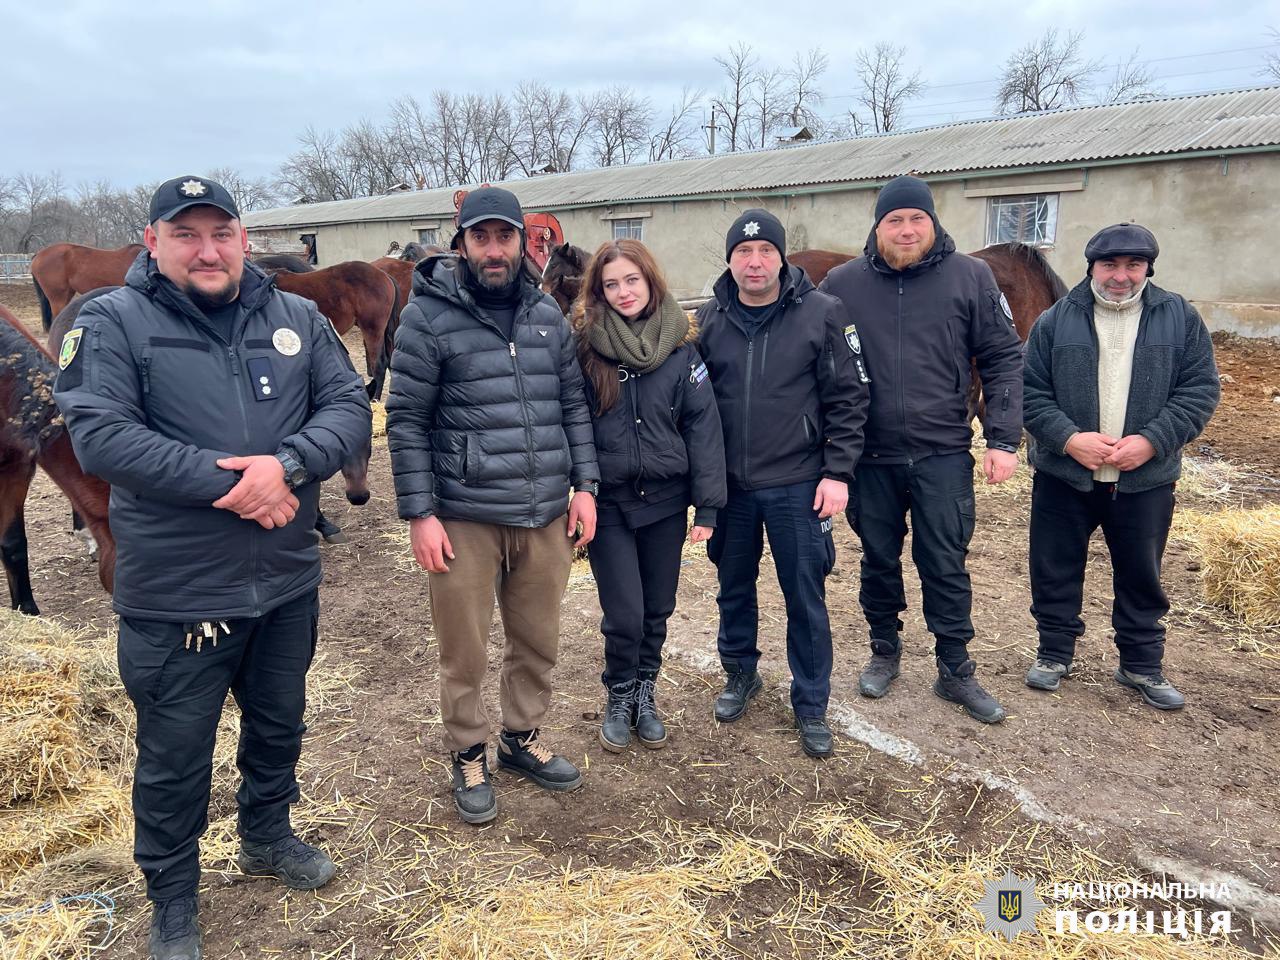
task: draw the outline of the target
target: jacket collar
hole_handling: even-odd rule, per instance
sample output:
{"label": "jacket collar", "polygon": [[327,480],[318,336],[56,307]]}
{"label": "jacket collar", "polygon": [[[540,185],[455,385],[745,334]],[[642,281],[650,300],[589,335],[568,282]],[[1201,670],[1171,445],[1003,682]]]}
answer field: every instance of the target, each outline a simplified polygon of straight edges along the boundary
{"label": "jacket collar", "polygon": [[[484,319],[473,295],[460,280],[459,259],[454,253],[444,253],[423,259],[415,267],[412,279],[412,293],[442,299],[463,309],[480,319]],[[523,312],[546,296],[535,282],[528,270],[522,267],[521,274],[521,294],[517,309],[518,314]]]}
{"label": "jacket collar", "polygon": [[[190,318],[207,329],[212,330],[205,315],[173,281],[160,272],[157,263],[144,248],[127,271],[125,283],[159,305]],[[269,302],[275,288],[275,280],[246,258],[238,298],[242,310],[241,319]]]}
{"label": "jacket collar", "polygon": [[[1070,290],[1065,298],[1069,301],[1092,316],[1094,306],[1094,302],[1090,278],[1087,276]],[[1172,294],[1148,280],[1142,295],[1143,308],[1144,312],[1152,307],[1174,299]]]}
{"label": "jacket collar", "polygon": [[[798,302],[808,293],[816,288],[803,269],[797,266],[787,263],[783,272],[779,300],[782,304],[789,300]],[[713,295],[720,310],[728,311],[730,306],[738,299],[738,289],[730,271],[726,269],[716,281],[713,287]]]}

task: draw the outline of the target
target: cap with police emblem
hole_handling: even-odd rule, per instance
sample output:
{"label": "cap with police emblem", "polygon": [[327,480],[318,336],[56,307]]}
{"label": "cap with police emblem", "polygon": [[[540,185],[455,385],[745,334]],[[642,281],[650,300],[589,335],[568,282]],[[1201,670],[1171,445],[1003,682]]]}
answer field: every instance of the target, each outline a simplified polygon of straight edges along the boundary
{"label": "cap with police emblem", "polygon": [[1088,264],[1087,273],[1091,274],[1094,261],[1122,256],[1130,256],[1145,259],[1148,265],[1147,276],[1154,276],[1154,261],[1159,255],[1158,242],[1150,230],[1135,223],[1121,223],[1106,227],[1096,233],[1088,242],[1085,249],[1085,257]]}
{"label": "cap with police emblem", "polygon": [[752,208],[743,212],[732,224],[726,234],[726,261],[730,260],[734,248],[741,243],[760,240],[769,242],[776,248],[784,260],[786,255],[786,231],[780,220],[768,211],[761,208]]}
{"label": "cap with police emblem", "polygon": [[237,220],[240,216],[237,206],[232,196],[222,185],[203,177],[189,175],[171,179],[160,185],[153,194],[150,205],[148,223],[153,224],[160,220],[169,221],[182,211],[194,206],[206,205],[216,207]]}

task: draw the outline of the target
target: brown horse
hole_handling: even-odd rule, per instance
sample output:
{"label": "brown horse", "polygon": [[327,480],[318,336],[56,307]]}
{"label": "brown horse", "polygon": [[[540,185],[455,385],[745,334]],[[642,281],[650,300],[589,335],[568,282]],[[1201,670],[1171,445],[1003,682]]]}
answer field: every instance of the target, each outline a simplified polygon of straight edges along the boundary
{"label": "brown horse", "polygon": [[343,335],[354,326],[360,329],[365,349],[367,371],[371,378],[367,388],[371,400],[381,396],[394,344],[394,334],[400,307],[399,287],[386,273],[363,261],[349,261],[306,273],[276,272],[275,277],[277,288],[310,299],[332,323],[339,335]]}
{"label": "brown horse", "polygon": [[[342,463],[341,470],[344,478],[346,499],[356,506],[366,504],[370,497],[368,485],[368,465],[371,454],[371,443]],[[48,338],[48,352],[54,356],[58,356],[64,336],[73,326],[85,304],[120,287],[109,286],[96,289],[75,298],[58,315],[51,326]],[[316,522],[316,529],[327,542],[339,543],[345,540],[339,528],[319,512]],[[77,533],[83,529],[83,521],[77,511],[73,510],[73,531]]]}
{"label": "brown horse", "polygon": [[791,264],[802,268],[815,285],[820,284],[830,271],[836,267],[855,258],[856,254],[848,254],[831,251],[813,249],[797,251],[788,254],[786,259]]}
{"label": "brown horse", "polygon": [[371,262],[371,265],[385,273],[391,278],[398,288],[401,308],[408,303],[412,295],[412,278],[416,263],[405,259],[390,257],[381,257]]}
{"label": "brown horse", "polygon": [[253,257],[252,261],[263,270],[270,273],[286,272],[293,273],[305,273],[314,272],[315,267],[300,257],[288,254],[267,254]]}
{"label": "brown horse", "polygon": [[25,499],[37,465],[44,469],[86,520],[89,528],[98,545],[98,570],[100,582],[109,593],[112,589],[116,548],[108,523],[109,486],[102,480],[84,473],[75,457],[70,438],[51,394],[56,371],[53,360],[5,307],[0,309],[0,386],[0,528],[5,531],[0,550],[14,609],[36,616],[39,611],[32,592],[24,518]]}
{"label": "brown horse", "polygon": [[43,329],[49,330],[53,320],[77,294],[86,293],[99,287],[122,284],[127,270],[144,247],[138,243],[113,250],[107,250],[70,243],[56,243],[42,249],[32,258],[31,271],[34,286],[40,303]]}
{"label": "brown horse", "polygon": [[586,250],[567,242],[553,248],[543,269],[541,284],[542,290],[552,296],[556,301],[564,315],[568,316],[573,302],[579,294],[583,277],[591,256]]}

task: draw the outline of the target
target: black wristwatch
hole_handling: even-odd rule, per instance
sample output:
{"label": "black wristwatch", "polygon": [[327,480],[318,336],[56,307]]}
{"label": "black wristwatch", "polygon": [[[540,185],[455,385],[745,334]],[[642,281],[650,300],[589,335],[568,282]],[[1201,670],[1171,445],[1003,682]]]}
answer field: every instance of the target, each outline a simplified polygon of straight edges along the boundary
{"label": "black wristwatch", "polygon": [[307,482],[308,478],[308,473],[305,467],[297,457],[295,451],[287,447],[282,447],[280,451],[275,454],[276,459],[281,463],[284,470],[284,480],[289,489],[293,490]]}
{"label": "black wristwatch", "polygon": [[576,492],[586,492],[594,497],[598,497],[599,491],[599,485],[598,481],[590,480],[578,484],[574,487]]}
{"label": "black wristwatch", "polygon": [[997,450],[1003,452],[1015,454],[1017,453],[1017,447],[1004,443],[988,443],[987,446],[990,449]]}

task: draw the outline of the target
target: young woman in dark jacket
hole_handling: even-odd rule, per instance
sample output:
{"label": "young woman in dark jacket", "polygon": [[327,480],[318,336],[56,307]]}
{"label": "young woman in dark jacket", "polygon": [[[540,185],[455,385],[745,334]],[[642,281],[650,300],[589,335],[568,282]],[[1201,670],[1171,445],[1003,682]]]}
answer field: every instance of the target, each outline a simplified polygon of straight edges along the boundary
{"label": "young woman in dark jacket", "polygon": [[588,266],[573,316],[600,469],[596,536],[588,552],[601,603],[606,665],[602,678],[609,696],[599,738],[605,749],[618,753],[630,743],[632,727],[645,747],[659,748],[668,735],[655,706],[655,687],[668,620],[674,609],[689,506],[696,508],[689,542],[699,543],[710,538],[718,509],[727,500],[722,429],[710,382],[696,346],[690,318],[673,299],[653,257],[639,241],[625,239],[603,243]]}

